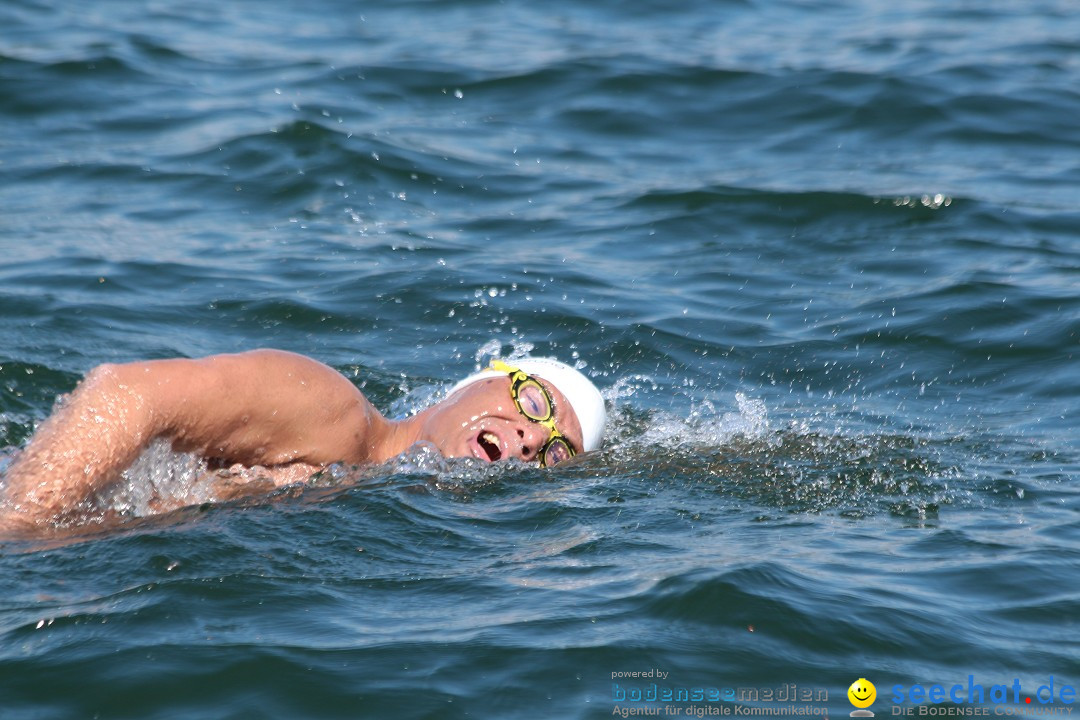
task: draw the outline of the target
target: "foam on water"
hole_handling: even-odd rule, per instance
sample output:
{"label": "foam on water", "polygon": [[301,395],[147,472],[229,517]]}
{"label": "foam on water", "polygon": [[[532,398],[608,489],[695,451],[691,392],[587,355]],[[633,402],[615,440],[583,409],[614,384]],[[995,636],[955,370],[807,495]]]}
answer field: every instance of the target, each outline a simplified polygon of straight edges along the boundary
{"label": "foam on water", "polygon": [[[602,391],[609,408],[608,432],[603,449],[545,473],[517,461],[489,464],[472,459],[444,459],[433,447],[420,444],[385,464],[363,468],[335,465],[313,474],[300,467],[290,470],[239,467],[211,470],[195,455],[174,452],[164,441],[155,443],[125,472],[117,485],[100,494],[81,517],[87,523],[144,517],[195,505],[244,499],[257,502],[272,501],[283,485],[302,492],[303,488],[380,487],[387,483],[420,482],[434,490],[468,494],[497,483],[512,483],[521,475],[614,478],[636,477],[643,469],[650,478],[662,477],[683,486],[713,486],[722,498],[758,504],[764,513],[837,511],[850,517],[884,512],[924,519],[943,504],[984,502],[967,469],[957,465],[955,441],[931,441],[904,434],[848,433],[827,413],[779,424],[772,422],[764,400],[736,391],[729,407],[705,397],[693,405],[687,416],[640,406],[641,397],[664,391],[651,376],[630,373]],[[391,410],[407,416],[444,397],[449,384],[411,383],[403,377]],[[503,356],[501,344],[493,340],[476,351],[476,367],[484,367],[491,356],[520,357],[534,350],[528,343],[516,344]]]}

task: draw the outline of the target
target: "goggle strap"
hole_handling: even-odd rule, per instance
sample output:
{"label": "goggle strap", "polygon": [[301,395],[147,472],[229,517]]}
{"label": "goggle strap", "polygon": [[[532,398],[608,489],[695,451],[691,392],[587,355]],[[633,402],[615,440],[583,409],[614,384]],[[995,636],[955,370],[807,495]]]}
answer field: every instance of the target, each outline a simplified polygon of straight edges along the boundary
{"label": "goggle strap", "polygon": [[489,366],[490,370],[512,374],[516,374],[521,372],[519,368],[514,367],[500,360],[492,360]]}

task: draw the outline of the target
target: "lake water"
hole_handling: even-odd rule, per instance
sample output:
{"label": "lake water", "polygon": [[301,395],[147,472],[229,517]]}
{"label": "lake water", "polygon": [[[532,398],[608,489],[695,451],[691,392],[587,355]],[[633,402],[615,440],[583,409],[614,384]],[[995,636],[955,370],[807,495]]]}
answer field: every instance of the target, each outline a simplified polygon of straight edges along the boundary
{"label": "lake water", "polygon": [[[340,1],[5,0],[0,7],[0,449],[0,471],[54,404],[96,363],[274,347],[306,353],[340,370],[392,416],[419,410],[491,355],[552,354],[580,365],[606,393],[613,424],[603,450],[549,472],[511,463],[484,468],[415,453],[381,468],[337,468],[319,481],[271,495],[153,515],[147,490],[186,492],[187,460],[162,451],[146,457],[109,501],[129,519],[61,541],[0,543],[0,717],[9,718],[603,718],[634,709],[680,716],[794,709],[842,718],[854,709],[846,691],[860,677],[876,684],[878,718],[913,708],[1020,715],[1075,709],[1064,688],[1080,686],[1080,371],[1080,15],[1073,0],[884,3],[874,0],[569,1],[409,0],[381,5]],[[962,684],[962,699],[935,705],[907,691]],[[984,705],[966,703],[972,685],[985,687]]]}

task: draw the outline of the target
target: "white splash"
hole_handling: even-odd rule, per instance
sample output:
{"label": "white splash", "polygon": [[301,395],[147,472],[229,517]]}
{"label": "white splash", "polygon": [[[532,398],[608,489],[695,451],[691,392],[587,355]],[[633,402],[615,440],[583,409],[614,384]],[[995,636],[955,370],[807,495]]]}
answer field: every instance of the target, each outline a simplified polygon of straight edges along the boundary
{"label": "white splash", "polygon": [[130,467],[122,473],[120,481],[97,499],[107,509],[126,515],[143,516],[170,509],[217,500],[205,463],[195,454],[174,452],[167,441],[159,441],[150,445]]}

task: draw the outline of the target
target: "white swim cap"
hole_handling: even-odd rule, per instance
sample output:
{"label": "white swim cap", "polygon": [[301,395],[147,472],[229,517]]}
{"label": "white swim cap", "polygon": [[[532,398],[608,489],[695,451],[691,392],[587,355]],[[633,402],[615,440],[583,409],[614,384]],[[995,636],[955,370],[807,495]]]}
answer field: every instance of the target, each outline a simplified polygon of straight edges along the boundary
{"label": "white swim cap", "polygon": [[[607,416],[604,401],[598,389],[584,374],[570,366],[553,358],[529,357],[503,361],[531,375],[537,375],[554,386],[566,397],[579,421],[582,431],[584,452],[598,448],[602,440]],[[507,373],[491,369],[487,369],[469,376],[454,385],[449,392],[448,396],[475,382],[492,377],[505,377]]]}

